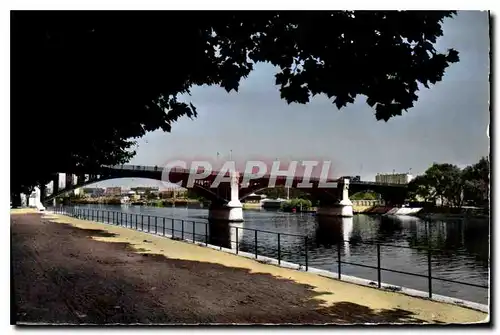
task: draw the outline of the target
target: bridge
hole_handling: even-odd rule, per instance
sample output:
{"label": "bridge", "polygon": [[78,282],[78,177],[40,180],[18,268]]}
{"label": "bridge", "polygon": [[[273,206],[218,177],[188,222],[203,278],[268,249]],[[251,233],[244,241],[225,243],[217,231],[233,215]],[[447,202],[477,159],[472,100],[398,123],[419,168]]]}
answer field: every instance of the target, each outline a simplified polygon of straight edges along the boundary
{"label": "bridge", "polygon": [[[191,170],[179,168],[170,169],[169,181],[183,187],[191,189],[211,202],[209,210],[209,218],[218,220],[243,221],[242,200],[252,193],[268,188],[270,179],[275,178],[275,186],[286,186],[288,177],[268,174],[258,178],[252,175],[226,174],[228,178],[215,187],[214,182],[219,172],[213,172],[204,178],[195,180],[190,188],[189,177]],[[407,196],[407,185],[357,181],[351,181],[346,178],[325,180],[330,184],[327,188],[322,180],[312,177],[307,180],[301,176],[293,178],[288,186],[292,188],[299,188],[311,194],[312,199],[319,202],[318,215],[343,216],[353,216],[352,204],[348,196],[363,191],[372,191],[380,194],[387,204],[392,205],[402,204]],[[106,180],[121,178],[142,178],[165,181],[165,173],[162,167],[130,165],[120,165],[116,166],[104,166],[87,173],[79,171],[67,171],[64,189],[59,189],[59,173],[54,174],[52,194],[46,196],[46,185],[40,186],[40,197],[42,203],[46,203],[65,193],[90,184]],[[300,187],[302,182],[309,182],[311,186],[307,188]]]}

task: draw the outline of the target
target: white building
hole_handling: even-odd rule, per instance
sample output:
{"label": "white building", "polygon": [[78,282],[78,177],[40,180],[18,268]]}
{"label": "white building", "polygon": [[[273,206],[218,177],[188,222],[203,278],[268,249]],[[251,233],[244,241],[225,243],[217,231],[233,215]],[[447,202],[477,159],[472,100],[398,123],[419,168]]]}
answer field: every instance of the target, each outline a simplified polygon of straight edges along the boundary
{"label": "white building", "polygon": [[375,178],[375,181],[379,183],[398,184],[407,184],[415,177],[410,174],[406,173],[394,173],[390,174],[377,174]]}

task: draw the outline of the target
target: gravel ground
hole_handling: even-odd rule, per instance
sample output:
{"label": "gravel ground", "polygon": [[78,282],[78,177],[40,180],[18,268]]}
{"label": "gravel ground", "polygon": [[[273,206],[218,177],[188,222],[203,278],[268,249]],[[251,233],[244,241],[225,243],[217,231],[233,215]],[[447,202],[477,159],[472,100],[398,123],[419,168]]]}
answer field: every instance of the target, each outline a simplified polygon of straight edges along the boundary
{"label": "gravel ground", "polygon": [[212,323],[263,324],[290,323],[294,324],[411,323],[450,323],[481,322],[487,318],[486,314],[468,309],[342,282],[310,274],[259,263],[249,259],[186,243],[149,235],[123,228],[58,216],[12,211],[11,215],[12,257],[12,274],[14,294],[13,318],[17,324],[38,323],[105,324],[198,324]]}

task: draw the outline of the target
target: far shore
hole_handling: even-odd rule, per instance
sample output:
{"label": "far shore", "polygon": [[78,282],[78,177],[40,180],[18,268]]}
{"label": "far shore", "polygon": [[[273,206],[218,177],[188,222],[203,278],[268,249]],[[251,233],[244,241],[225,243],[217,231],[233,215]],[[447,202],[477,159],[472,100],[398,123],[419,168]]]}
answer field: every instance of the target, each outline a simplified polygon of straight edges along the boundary
{"label": "far shore", "polygon": [[[448,209],[445,207],[434,206],[436,207],[423,209],[416,213],[403,215],[407,217],[414,217],[429,220],[444,220],[467,219],[489,219],[489,214],[483,209],[478,209],[472,210],[464,208],[459,210],[457,209]],[[166,199],[148,200],[130,201],[125,204],[129,205],[166,208],[177,207],[208,208],[209,204],[196,199],[184,198],[178,198],[174,199]],[[383,215],[387,213],[395,207],[391,206],[369,206],[353,205],[353,214],[378,215]],[[88,198],[71,200],[71,204],[80,205],[124,205],[117,199],[103,197],[101,198]],[[243,202],[243,210],[256,210],[263,209],[259,202]],[[311,207],[301,210],[298,208],[285,210],[285,212],[296,213],[316,213],[317,207]],[[278,207],[276,210],[280,210]]]}

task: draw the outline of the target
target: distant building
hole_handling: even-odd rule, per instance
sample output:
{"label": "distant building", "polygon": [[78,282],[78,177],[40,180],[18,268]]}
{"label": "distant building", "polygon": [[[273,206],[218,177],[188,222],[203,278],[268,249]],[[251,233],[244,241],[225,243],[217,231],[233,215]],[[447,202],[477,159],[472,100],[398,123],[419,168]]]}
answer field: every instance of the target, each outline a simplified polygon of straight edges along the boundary
{"label": "distant building", "polygon": [[159,187],[133,187],[132,186],[131,191],[135,191],[138,194],[143,194],[159,192]]}
{"label": "distant building", "polygon": [[411,175],[407,173],[394,173],[390,174],[377,174],[375,178],[375,181],[379,183],[398,184],[408,184],[414,177]]}
{"label": "distant building", "polygon": [[176,187],[170,187],[172,188],[168,188],[161,191],[159,193],[160,198],[164,199],[177,198],[181,198],[185,196],[187,192],[187,189]]}
{"label": "distant building", "polygon": [[120,196],[122,192],[121,187],[107,187],[104,194],[107,196]]}
{"label": "distant building", "polygon": [[83,188],[82,190],[84,195],[87,196],[94,197],[98,197],[104,195],[105,191],[105,189],[101,188]]}

